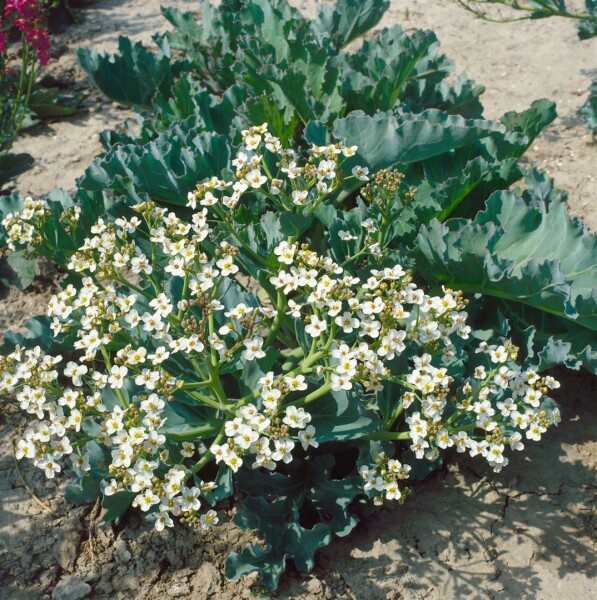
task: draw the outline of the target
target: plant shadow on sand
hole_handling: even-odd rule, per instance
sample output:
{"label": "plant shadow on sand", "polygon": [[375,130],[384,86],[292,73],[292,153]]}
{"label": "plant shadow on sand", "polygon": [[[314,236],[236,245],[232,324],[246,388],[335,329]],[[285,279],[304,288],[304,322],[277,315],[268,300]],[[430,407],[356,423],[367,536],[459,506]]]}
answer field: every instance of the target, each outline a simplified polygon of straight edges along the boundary
{"label": "plant shadow on sand", "polygon": [[[557,598],[566,591],[557,586],[571,578],[584,578],[580,590],[597,576],[597,552],[590,542],[595,536],[594,485],[597,427],[593,406],[597,379],[585,373],[572,373],[560,370],[557,374],[563,383],[558,395],[564,419],[558,428],[550,431],[541,442],[529,443],[523,455],[510,455],[511,463],[497,476],[479,461],[457,457],[449,466],[416,486],[406,505],[395,510],[385,510],[363,521],[348,538],[337,540],[318,555],[316,567],[311,577],[292,572],[284,576],[276,598],[308,594],[304,587],[315,578],[321,582],[321,597],[355,597],[361,600],[393,597],[416,598],[497,597]],[[95,597],[108,597],[118,589],[128,597],[156,598],[171,586],[183,582],[197,598],[245,589],[256,580],[229,582],[223,577],[223,564],[226,554],[256,540],[227,522],[204,535],[181,526],[158,535],[136,514],[129,515],[120,527],[96,527],[98,511],[91,506],[71,507],[60,498],[61,489],[26,462],[20,465],[31,488],[56,511],[50,515],[34,503],[19,484],[9,443],[11,416],[0,433],[4,450],[0,464],[1,485],[0,578],[4,599],[35,598],[51,590],[61,575],[73,574],[90,582]]]}

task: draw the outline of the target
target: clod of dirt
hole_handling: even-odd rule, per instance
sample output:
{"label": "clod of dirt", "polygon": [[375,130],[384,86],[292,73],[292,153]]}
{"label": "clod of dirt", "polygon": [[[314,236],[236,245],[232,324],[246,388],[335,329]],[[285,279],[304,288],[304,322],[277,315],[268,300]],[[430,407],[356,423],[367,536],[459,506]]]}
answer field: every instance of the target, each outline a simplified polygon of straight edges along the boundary
{"label": "clod of dirt", "polygon": [[59,581],[53,591],[52,596],[52,600],[80,600],[90,594],[92,587],[80,579],[73,576],[69,576]]}

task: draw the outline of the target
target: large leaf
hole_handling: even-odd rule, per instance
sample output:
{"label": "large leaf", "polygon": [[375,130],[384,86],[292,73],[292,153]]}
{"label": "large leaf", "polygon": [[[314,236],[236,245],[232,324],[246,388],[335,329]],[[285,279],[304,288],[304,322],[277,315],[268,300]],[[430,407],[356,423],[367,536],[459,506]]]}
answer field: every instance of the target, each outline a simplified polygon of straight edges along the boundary
{"label": "large leaf", "polygon": [[[417,268],[426,279],[472,293],[479,293],[501,299],[516,308],[529,307],[564,320],[570,320],[578,327],[593,333],[597,330],[597,237],[589,234],[579,221],[568,216],[565,198],[561,195],[553,194],[544,196],[539,182],[525,193],[497,192],[488,199],[486,210],[478,213],[474,220],[458,219],[449,220],[445,224],[435,221],[422,229],[416,241]],[[560,331],[566,331],[566,326],[562,324]],[[589,358],[590,349],[584,354]]]}
{"label": "large leaf", "polygon": [[[322,454],[309,461],[294,460],[287,474],[241,469],[237,476],[237,487],[248,495],[241,510],[234,519],[236,524],[245,529],[258,529],[264,538],[265,546],[248,546],[240,554],[232,553],[226,563],[226,575],[233,578],[255,571],[259,572],[266,587],[274,589],[284,568],[284,561],[290,557],[300,571],[309,572],[313,566],[313,553],[320,547],[329,543],[332,533],[341,536],[347,535],[358,523],[360,514],[354,508],[356,500],[365,497],[361,478],[358,474],[336,477],[333,473],[338,461],[332,454]],[[349,461],[348,470],[353,471],[356,465]],[[267,500],[270,496],[278,499],[270,504]]]}
{"label": "large leaf", "polygon": [[66,335],[62,335],[56,338],[50,328],[51,321],[46,315],[31,318],[23,324],[24,331],[18,332],[11,331],[5,332],[0,347],[1,352],[10,352],[18,345],[22,347],[30,347],[38,345],[46,352],[56,352],[72,350],[72,345],[76,337],[74,334]]}
{"label": "large leaf", "polygon": [[436,110],[429,110],[417,115],[404,113],[396,115],[389,112],[381,112],[371,116],[357,111],[338,121],[334,133],[337,138],[358,146],[358,155],[374,171],[400,163],[412,163],[445,153],[483,138],[506,132],[502,125],[493,122],[480,120],[468,120],[456,115],[448,115]]}
{"label": "large leaf", "polygon": [[437,108],[453,114],[460,114],[468,118],[479,118],[482,114],[483,108],[478,98],[485,88],[476,85],[463,74],[451,82],[447,78],[454,70],[454,65],[440,50],[440,43],[432,31],[417,31],[407,35],[399,25],[379,31],[370,39],[364,41],[362,47],[353,53],[341,53],[336,60],[342,64],[343,78],[343,93],[350,110],[361,109],[370,112],[392,109],[396,103],[413,112],[420,112],[429,108]]}
{"label": "large leaf", "polygon": [[228,167],[230,152],[225,137],[212,133],[200,133],[193,136],[193,130],[182,140],[175,127],[142,146],[128,145],[116,146],[104,157],[95,161],[87,170],[84,176],[78,183],[81,188],[93,191],[111,190],[119,194],[127,195],[139,201],[149,198],[181,206],[186,205],[188,193],[193,190],[199,181],[223,170]]}
{"label": "large leaf", "polygon": [[121,36],[119,40],[119,54],[111,55],[93,50],[81,49],[77,51],[78,62],[96,86],[109,98],[122,104],[136,106],[149,107],[151,99],[159,89],[167,90],[173,83],[173,74],[170,62],[170,49],[166,42],[157,54],[151,52],[138,42],[133,45],[129,38]]}
{"label": "large leaf", "polygon": [[390,5],[389,0],[338,0],[334,5],[320,4],[317,19],[312,23],[311,28],[320,39],[324,40],[329,36],[335,50],[339,50],[368,31],[378,23]]}
{"label": "large leaf", "polygon": [[270,503],[263,497],[246,498],[242,509],[233,520],[243,529],[258,529],[263,535],[266,546],[253,545],[246,548],[240,553],[231,553],[226,562],[226,576],[233,579],[255,571],[259,572],[264,586],[272,590],[276,588],[280,577],[284,571],[286,559],[292,559],[299,571],[310,572],[314,565],[313,556],[316,550],[328,544],[331,538],[330,531],[326,525],[319,523],[309,530],[298,524],[299,514],[294,502],[284,499],[280,499]]}

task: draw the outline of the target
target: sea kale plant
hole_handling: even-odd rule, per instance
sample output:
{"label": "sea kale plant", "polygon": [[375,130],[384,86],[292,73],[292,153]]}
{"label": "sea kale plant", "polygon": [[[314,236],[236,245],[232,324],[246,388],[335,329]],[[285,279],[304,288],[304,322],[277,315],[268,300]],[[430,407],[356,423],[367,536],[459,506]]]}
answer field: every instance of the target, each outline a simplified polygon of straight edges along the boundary
{"label": "sea kale plant", "polygon": [[[307,19],[284,0],[223,0],[216,9],[210,2],[199,2],[201,22],[193,14],[163,9],[174,31],[153,37],[159,48],[155,53],[122,37],[119,54],[113,56],[81,49],[78,59],[94,83],[108,96],[139,111],[137,126],[103,135],[106,153],[96,159],[79,181],[74,203],[85,203],[86,213],[104,205],[117,215],[119,202],[140,202],[150,199],[178,211],[196,182],[230,168],[230,153],[241,146],[241,132],[254,123],[268,122],[270,131],[287,147],[303,150],[310,144],[325,145],[338,139],[358,146],[358,161],[374,175],[397,166],[417,193],[394,222],[385,250],[406,266],[410,260],[431,286],[445,285],[468,292],[477,329],[511,336],[540,370],[559,363],[597,371],[597,242],[578,221],[568,218],[565,197],[546,176],[522,165],[519,161],[540,131],[557,116],[552,101],[538,100],[522,113],[507,112],[497,123],[482,118],[481,89],[464,75],[452,76],[455,67],[440,51],[436,35],[426,30],[407,34],[398,26],[382,29],[358,45],[355,41],[380,21],[389,3],[376,0],[340,0],[334,5],[322,4],[315,20]],[[339,209],[355,201],[360,181],[346,181],[332,198]],[[335,217],[317,209],[313,214],[313,227],[330,228]],[[24,200],[12,198],[3,213],[13,209]],[[524,191],[507,191],[524,178]]]}
{"label": "sea kale plant", "polygon": [[105,150],[85,171],[72,194],[57,189],[41,201],[15,195],[0,197],[1,236],[19,273],[37,256],[49,258],[67,273],[46,314],[28,321],[25,334],[5,333],[0,392],[13,398],[33,421],[17,440],[17,455],[30,458],[51,477],[64,470],[75,480],[66,489],[67,500],[81,504],[102,497],[105,521],[119,519],[133,503],[161,530],[181,520],[201,530],[225,518],[219,501],[231,496],[237,503],[236,524],[259,531],[264,541],[228,558],[227,575],[234,577],[257,570],[266,586],[275,588],[288,558],[303,572],[312,569],[314,552],[336,535],[345,536],[378,504],[403,503],[414,483],[436,469],[449,454],[468,453],[499,472],[512,452],[539,438],[560,416],[548,394],[559,384],[544,371],[557,363],[597,371],[597,239],[567,213],[566,198],[544,174],[518,163],[533,140],[555,117],[554,103],[540,99],[522,113],[508,113],[496,122],[482,119],[481,89],[464,76],[449,78],[454,66],[440,53],[434,33],[383,29],[351,52],[345,48],[378,23],[389,3],[375,0],[340,0],[308,21],[284,0],[223,0],[217,9],[203,1],[201,24],[191,15],[163,9],[175,31],[155,37],[157,54],[122,37],[118,56],[81,51],[78,59],[97,86],[113,99],[138,108],[138,126],[103,135]]}
{"label": "sea kale plant", "polygon": [[[107,520],[119,518],[131,504],[143,512],[159,532],[178,521],[202,530],[219,524],[218,500],[242,494],[243,501],[234,520],[243,529],[259,528],[265,541],[228,558],[226,571],[230,578],[258,570],[266,587],[275,588],[289,558],[303,571],[312,569],[314,551],[330,542],[332,534],[346,535],[373,506],[403,504],[409,493],[409,483],[431,471],[450,449],[486,461],[497,473],[508,464],[508,455],[537,440],[559,420],[559,411],[548,396],[559,384],[518,359],[520,350],[506,337],[479,340],[470,327],[466,296],[459,290],[425,285],[416,269],[397,262],[391,244],[401,214],[417,197],[397,169],[372,174],[356,160],[357,148],[343,143],[313,144],[305,155],[281,143],[264,124],[243,129],[241,145],[232,162],[233,170],[205,178],[186,196],[186,208],[176,211],[148,199],[134,203],[117,219],[98,218],[81,244],[75,244],[74,232],[83,214],[77,206],[56,214],[55,203],[30,199],[3,220],[11,249],[38,255],[53,251],[48,225],[60,224],[73,246],[65,255],[69,278],[47,306],[53,334],[64,345],[61,353],[17,346],[0,359],[0,392],[12,397],[32,420],[17,442],[17,458],[28,458],[51,479],[64,471],[73,481],[66,489],[67,500],[83,502],[102,496]],[[336,193],[355,182],[363,186],[351,210],[336,210]],[[331,226],[318,229],[314,215],[325,215]]]}

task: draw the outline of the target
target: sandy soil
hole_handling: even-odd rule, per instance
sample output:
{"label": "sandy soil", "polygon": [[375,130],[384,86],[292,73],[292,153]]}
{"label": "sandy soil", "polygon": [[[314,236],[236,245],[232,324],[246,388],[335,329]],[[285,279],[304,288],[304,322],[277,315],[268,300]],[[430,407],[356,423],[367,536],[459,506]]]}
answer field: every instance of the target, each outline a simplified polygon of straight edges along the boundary
{"label": "sandy soil", "polygon": [[[595,510],[597,446],[597,425],[593,404],[597,389],[597,377],[560,371],[563,423],[496,477],[474,461],[458,461],[417,488],[409,502],[397,511],[384,511],[362,523],[347,539],[337,541],[318,555],[317,567],[311,575],[287,574],[276,597],[310,599],[436,599],[471,598],[561,600],[597,597],[597,514]],[[61,481],[51,482],[25,463],[20,465],[25,480],[52,512],[35,503],[24,488],[11,451],[10,438],[23,424],[16,414],[6,414],[0,419],[0,596],[9,600],[47,598],[62,600],[86,597],[99,599],[228,598],[269,597],[256,586],[254,576],[232,583],[223,577],[223,560],[229,551],[240,550],[252,537],[228,523],[204,536],[184,529],[155,534],[133,514],[123,528],[97,527],[98,507],[72,508],[61,499]],[[557,20],[499,26],[477,21],[449,0],[393,0],[383,25],[401,23],[405,29],[430,28],[436,31],[446,53],[473,78],[488,88],[484,96],[487,117],[498,117],[508,110],[522,110],[540,96],[557,100],[560,118],[535,143],[529,158],[551,172],[559,186],[569,191],[571,210],[597,230],[597,150],[575,114],[584,102],[590,79],[597,75],[597,40],[578,43],[572,23]],[[66,31],[58,42],[59,56],[50,69],[66,83],[89,94],[85,113],[34,131],[20,139],[15,149],[33,154],[37,165],[16,182],[21,193],[43,194],[56,186],[69,188],[100,149],[98,134],[133,114],[102,99],[86,85],[71,56],[79,45],[115,49],[118,33],[145,40],[164,23],[159,14],[159,0],[102,0],[85,13],[85,22]],[[25,295],[14,290],[0,300],[0,331],[15,326],[43,310],[52,282],[43,276]],[[306,11],[313,11],[317,2],[301,0],[294,3]],[[178,0],[169,3],[192,10],[196,3]],[[222,521],[232,515],[230,507],[222,507]]]}

